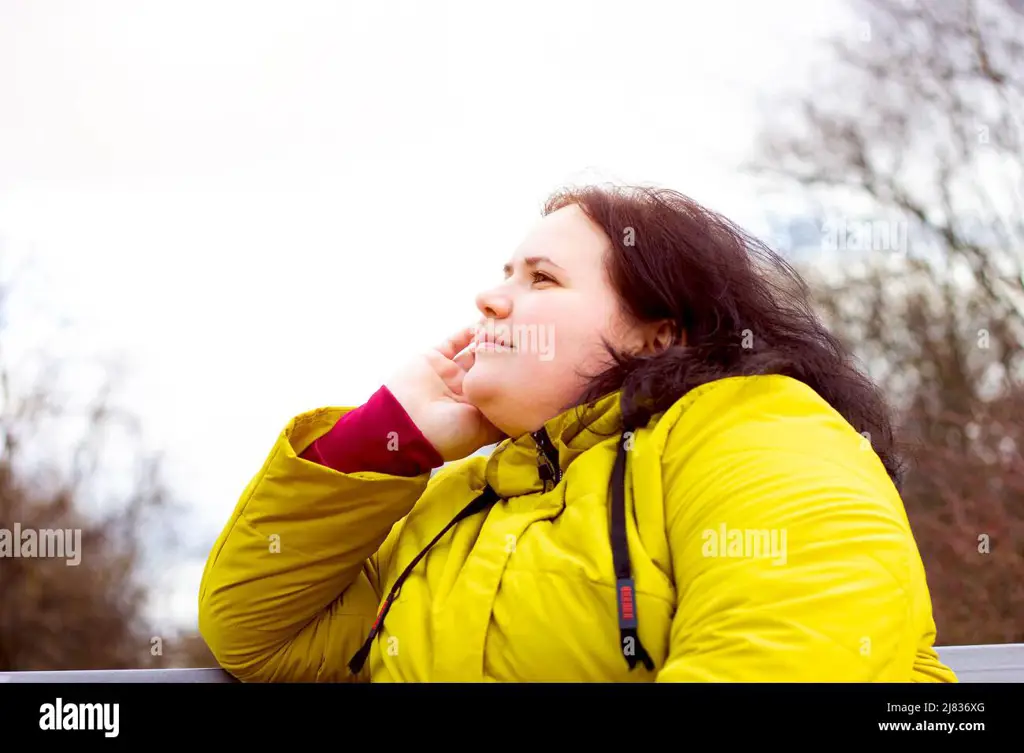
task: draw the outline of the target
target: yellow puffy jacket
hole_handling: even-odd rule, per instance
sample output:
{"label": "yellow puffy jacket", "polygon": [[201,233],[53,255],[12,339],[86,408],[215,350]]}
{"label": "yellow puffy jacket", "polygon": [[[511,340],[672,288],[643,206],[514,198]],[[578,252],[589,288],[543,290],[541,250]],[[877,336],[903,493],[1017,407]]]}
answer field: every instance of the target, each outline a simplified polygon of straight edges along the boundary
{"label": "yellow puffy jacket", "polygon": [[[922,562],[900,498],[868,442],[810,388],[785,376],[726,378],[694,389],[637,431],[622,436],[618,394],[607,396],[582,417],[570,410],[544,424],[550,444],[543,453],[531,435],[501,443],[489,457],[474,456],[414,478],[369,472],[344,474],[297,457],[349,409],[323,407],[290,420],[242,496],[208,558],[199,593],[199,630],[221,666],[242,681],[506,681],[957,682],[933,649],[936,631]],[[366,640],[389,593],[392,602],[372,641]],[[626,563],[613,559],[613,535],[619,531]],[[370,652],[364,665],[350,661],[365,644]],[[445,529],[475,499],[479,508]],[[624,459],[623,479],[613,478],[618,457]],[[557,458],[557,467],[544,477],[545,460]]]}

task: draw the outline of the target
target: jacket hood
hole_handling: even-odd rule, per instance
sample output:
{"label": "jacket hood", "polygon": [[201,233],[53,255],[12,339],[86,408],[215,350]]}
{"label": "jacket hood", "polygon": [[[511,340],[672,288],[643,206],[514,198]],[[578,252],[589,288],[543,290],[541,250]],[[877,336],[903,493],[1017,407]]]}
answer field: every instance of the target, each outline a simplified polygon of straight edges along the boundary
{"label": "jacket hood", "polygon": [[622,432],[621,390],[599,398],[596,402],[568,409],[546,422],[536,431],[505,440],[496,447],[487,460],[484,472],[486,482],[503,498],[544,491],[556,483],[579,455],[604,441],[618,437]]}

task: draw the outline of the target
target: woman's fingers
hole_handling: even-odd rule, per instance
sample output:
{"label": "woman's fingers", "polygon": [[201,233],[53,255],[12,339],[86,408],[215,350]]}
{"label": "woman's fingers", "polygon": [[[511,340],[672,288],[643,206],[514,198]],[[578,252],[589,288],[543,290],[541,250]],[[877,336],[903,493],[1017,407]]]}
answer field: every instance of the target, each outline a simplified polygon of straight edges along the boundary
{"label": "woman's fingers", "polygon": [[475,350],[467,350],[454,358],[455,363],[459,366],[463,373],[469,371],[475,362]]}
{"label": "woman's fingers", "polygon": [[457,395],[461,396],[463,391],[463,381],[467,372],[472,366],[475,361],[475,351],[469,350],[455,357],[454,362],[457,368],[453,370],[453,373],[446,380],[448,387]]}
{"label": "woman's fingers", "polygon": [[473,340],[476,330],[476,325],[470,325],[459,330],[439,345],[437,349],[442,355],[451,360],[454,360],[458,354],[468,346]]}

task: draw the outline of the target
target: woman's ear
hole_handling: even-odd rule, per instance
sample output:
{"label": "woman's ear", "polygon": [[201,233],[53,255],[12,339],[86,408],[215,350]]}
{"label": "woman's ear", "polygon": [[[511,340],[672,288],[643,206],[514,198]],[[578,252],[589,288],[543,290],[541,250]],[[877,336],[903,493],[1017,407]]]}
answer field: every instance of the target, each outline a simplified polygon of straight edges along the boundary
{"label": "woman's ear", "polygon": [[[667,319],[645,325],[644,330],[644,339],[642,353],[653,355],[661,352],[677,343],[675,322]],[[685,331],[679,339],[679,343],[685,344]]]}

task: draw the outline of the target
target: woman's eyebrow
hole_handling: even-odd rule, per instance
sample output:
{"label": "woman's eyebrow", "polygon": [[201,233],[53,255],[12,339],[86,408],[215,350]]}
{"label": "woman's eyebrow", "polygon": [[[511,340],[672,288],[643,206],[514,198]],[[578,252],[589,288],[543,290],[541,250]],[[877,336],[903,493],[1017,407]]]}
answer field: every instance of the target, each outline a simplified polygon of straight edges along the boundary
{"label": "woman's eyebrow", "polygon": [[[534,256],[526,257],[524,261],[527,267],[534,267],[541,263],[546,263],[564,271],[562,267],[546,256],[538,255],[540,256]],[[507,275],[511,274],[513,269],[511,263],[506,263],[503,268],[503,272]]]}

